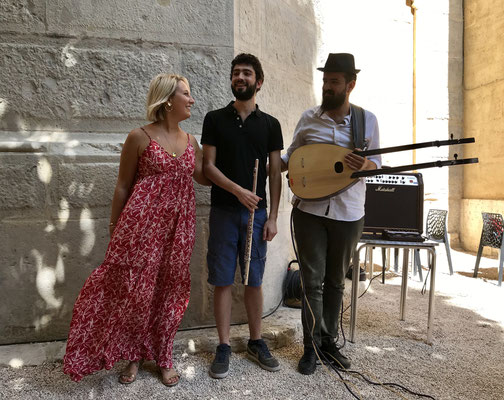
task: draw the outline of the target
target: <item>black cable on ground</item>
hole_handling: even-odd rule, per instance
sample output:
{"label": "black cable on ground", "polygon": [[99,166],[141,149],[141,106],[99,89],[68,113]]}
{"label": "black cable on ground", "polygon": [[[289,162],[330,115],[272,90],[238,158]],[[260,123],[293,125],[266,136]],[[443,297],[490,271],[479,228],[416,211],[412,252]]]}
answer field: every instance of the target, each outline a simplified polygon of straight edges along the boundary
{"label": "black cable on ground", "polygon": [[358,371],[352,370],[345,370],[345,372],[352,374],[358,375],[368,383],[372,385],[381,386],[390,386],[397,387],[415,396],[427,398],[435,400],[436,399],[432,396],[415,392],[399,384],[395,383],[386,383],[374,382]]}
{"label": "black cable on ground", "polygon": [[[372,281],[377,278],[381,276],[384,273],[382,272],[373,277],[369,282],[367,287],[366,288],[363,293],[361,293],[358,297],[359,299],[364,296],[364,295],[368,290],[370,286]],[[351,306],[352,304],[350,303],[344,310],[342,313],[346,312]]]}

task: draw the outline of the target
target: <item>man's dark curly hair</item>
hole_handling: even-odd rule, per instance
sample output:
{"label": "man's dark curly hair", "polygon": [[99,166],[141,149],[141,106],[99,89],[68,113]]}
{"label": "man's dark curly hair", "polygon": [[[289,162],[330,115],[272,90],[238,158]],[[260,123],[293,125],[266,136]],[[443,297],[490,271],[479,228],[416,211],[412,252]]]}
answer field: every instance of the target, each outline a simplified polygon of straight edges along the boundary
{"label": "man's dark curly hair", "polygon": [[357,78],[357,74],[355,73],[350,72],[346,72],[344,73],[345,83],[349,83],[350,81],[355,80],[355,82]]}
{"label": "man's dark curly hair", "polygon": [[245,53],[239,53],[233,60],[231,64],[231,72],[230,79],[232,76],[233,70],[235,66],[240,64],[251,65],[255,72],[256,77],[256,81],[264,81],[264,75],[262,67],[260,62],[257,57],[251,54]]}

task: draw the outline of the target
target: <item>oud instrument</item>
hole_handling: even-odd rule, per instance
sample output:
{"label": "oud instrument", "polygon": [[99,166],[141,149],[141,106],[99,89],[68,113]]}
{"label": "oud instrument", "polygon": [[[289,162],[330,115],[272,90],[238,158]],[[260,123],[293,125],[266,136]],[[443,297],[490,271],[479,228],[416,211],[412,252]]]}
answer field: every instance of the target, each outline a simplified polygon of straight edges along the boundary
{"label": "oud instrument", "polygon": [[352,170],[346,165],[345,156],[352,152],[363,157],[380,154],[430,147],[436,147],[476,142],[474,138],[464,138],[419,143],[371,150],[355,151],[334,144],[320,143],[304,145],[298,148],[291,154],[288,164],[288,173],[289,187],[296,196],[304,200],[322,200],[339,194],[350,188],[362,177],[436,167],[450,166],[477,163],[478,158],[458,159],[456,155],[453,160],[438,161],[371,170],[359,171]]}

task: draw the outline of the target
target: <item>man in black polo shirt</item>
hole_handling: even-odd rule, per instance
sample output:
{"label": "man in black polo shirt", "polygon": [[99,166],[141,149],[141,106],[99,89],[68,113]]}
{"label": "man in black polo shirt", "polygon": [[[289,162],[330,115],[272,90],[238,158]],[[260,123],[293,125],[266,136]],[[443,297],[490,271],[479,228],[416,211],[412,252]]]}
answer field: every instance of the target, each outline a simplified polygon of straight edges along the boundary
{"label": "man in black polo shirt", "polygon": [[[266,344],[261,337],[261,321],[263,301],[261,286],[266,257],[266,241],[271,241],[277,232],[276,224],[281,188],[281,167],[280,152],[283,148],[281,128],[277,119],[259,110],[254,98],[263,84],[264,77],[260,61],[252,54],[239,54],[231,63],[231,88],[236,100],[224,108],[209,112],[204,119],[202,138],[205,174],[213,183],[211,193],[210,230],[207,259],[209,273],[208,282],[215,286],[214,297],[214,311],[220,343],[216,351],[216,356],[210,368],[210,375],[215,378],[224,378],[228,374],[231,349],[229,344],[232,296],[231,288],[234,281],[237,256],[241,268],[242,280],[244,273],[244,255],[249,211],[255,210],[254,228],[248,284],[245,288],[244,297],[249,326],[250,338],[247,348],[248,355],[263,368],[270,371],[279,371],[279,363],[270,353]],[[259,159],[256,195],[252,191],[255,159]],[[266,211],[266,180],[269,176],[270,202],[269,216]],[[266,169],[269,156],[269,173]]]}

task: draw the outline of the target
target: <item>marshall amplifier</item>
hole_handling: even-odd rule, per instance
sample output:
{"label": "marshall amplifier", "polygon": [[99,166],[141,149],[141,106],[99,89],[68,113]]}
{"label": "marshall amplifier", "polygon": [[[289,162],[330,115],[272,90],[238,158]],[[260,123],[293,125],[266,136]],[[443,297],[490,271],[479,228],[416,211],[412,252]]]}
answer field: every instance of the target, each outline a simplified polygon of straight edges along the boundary
{"label": "marshall amplifier", "polygon": [[421,237],[423,229],[423,211],[424,189],[423,185],[422,174],[418,173],[398,173],[394,174],[384,174],[366,178],[366,192],[364,234],[367,236],[387,236],[388,233],[401,234]]}

